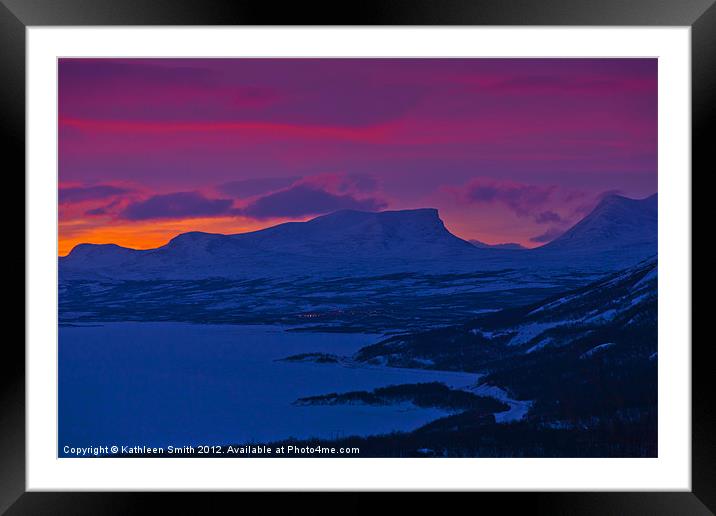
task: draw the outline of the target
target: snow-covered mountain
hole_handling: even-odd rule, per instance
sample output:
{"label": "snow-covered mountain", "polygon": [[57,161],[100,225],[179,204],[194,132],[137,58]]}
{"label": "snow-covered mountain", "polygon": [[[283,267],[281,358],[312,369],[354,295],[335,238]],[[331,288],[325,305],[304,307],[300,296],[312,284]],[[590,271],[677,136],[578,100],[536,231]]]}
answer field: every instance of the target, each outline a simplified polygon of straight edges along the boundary
{"label": "snow-covered mountain", "polygon": [[434,208],[398,211],[368,212],[345,210],[318,217],[306,222],[289,222],[254,232],[231,235],[192,232],[179,235],[162,247],[148,250],[134,250],[112,245],[81,244],[75,247],[69,255],[60,259],[60,272],[68,278],[89,274],[115,278],[193,278],[222,276],[229,277],[262,277],[315,270],[349,271],[358,263],[367,267],[379,268],[388,263],[400,268],[406,262],[422,262],[421,269],[446,259],[479,260],[480,250],[449,232]]}
{"label": "snow-covered mountain", "polygon": [[231,235],[190,232],[179,235],[163,246],[148,250],[135,250],[113,245],[80,244],[59,261],[60,279],[200,279],[217,277],[246,279],[308,276],[341,277],[409,272],[432,274],[447,274],[510,269],[523,271],[578,269],[584,272],[619,270],[656,253],[657,224],[655,195],[642,201],[616,196],[608,196],[585,218],[553,242],[534,250],[506,248],[502,246],[481,247],[459,238],[448,231],[435,209],[370,212],[346,210],[318,217],[306,222],[289,222],[254,232]]}
{"label": "snow-covered mountain", "polygon": [[619,195],[610,195],[605,197],[588,215],[559,237],[540,248],[543,251],[564,251],[593,252],[597,250],[633,248],[648,246],[656,246],[657,236],[657,193],[641,200],[627,198]]}
{"label": "snow-covered mountain", "polygon": [[304,256],[328,257],[333,258],[366,257],[370,258],[418,256],[422,258],[433,258],[471,252],[473,246],[447,231],[435,208],[397,211],[369,212],[345,210],[318,217],[307,222],[287,223],[251,233],[236,235],[232,238],[253,248],[269,252],[281,252]]}

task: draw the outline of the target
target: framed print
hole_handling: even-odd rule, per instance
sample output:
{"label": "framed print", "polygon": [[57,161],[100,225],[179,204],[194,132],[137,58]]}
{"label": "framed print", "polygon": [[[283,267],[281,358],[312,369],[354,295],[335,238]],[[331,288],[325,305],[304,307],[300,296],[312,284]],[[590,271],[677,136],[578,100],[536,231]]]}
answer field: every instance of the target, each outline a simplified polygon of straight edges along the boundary
{"label": "framed print", "polygon": [[12,123],[6,142],[25,178],[25,347],[10,343],[13,368],[4,376],[3,507],[13,514],[125,512],[140,491],[423,491],[530,491],[509,501],[545,512],[707,514],[715,507],[707,347],[692,339],[691,272],[692,169],[713,164],[706,130],[713,112],[716,8],[707,0],[682,3],[536,3],[458,2],[372,5],[353,19],[326,11],[265,11],[250,5],[147,4],[61,2],[3,2],[3,116]]}

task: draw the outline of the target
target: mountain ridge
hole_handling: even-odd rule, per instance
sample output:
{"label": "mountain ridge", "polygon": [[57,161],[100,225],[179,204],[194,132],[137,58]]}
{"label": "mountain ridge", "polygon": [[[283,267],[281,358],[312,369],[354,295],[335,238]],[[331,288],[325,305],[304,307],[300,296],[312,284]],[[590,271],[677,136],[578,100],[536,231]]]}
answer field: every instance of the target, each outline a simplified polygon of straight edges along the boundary
{"label": "mountain ridge", "polygon": [[473,245],[478,248],[485,249],[492,249],[515,250],[527,250],[527,248],[518,243],[511,242],[507,242],[494,244],[489,244],[476,239],[471,239],[467,241]]}
{"label": "mountain ridge", "polygon": [[376,262],[402,263],[417,260],[436,263],[449,259],[471,259],[478,250],[473,245],[449,232],[434,207],[411,210],[372,212],[344,210],[321,216],[305,222],[289,222],[256,231],[229,235],[199,232],[189,232],[178,235],[164,245],[154,249],[135,250],[110,244],[79,244],[66,256],[59,259],[61,271],[75,277],[84,273],[121,277],[166,277],[255,276],[296,274],[306,270],[336,269],[339,265],[343,271],[350,271],[352,263],[360,262],[373,267],[380,266]]}
{"label": "mountain ridge", "polygon": [[373,212],[343,210],[320,216],[304,222],[289,222],[247,233],[223,234],[194,231],[178,235],[162,246],[152,249],[138,250],[111,244],[78,244],[67,256],[58,258],[61,277],[76,278],[99,276],[120,279],[196,279],[214,277],[248,278],[325,275],[344,276],[376,272],[412,271],[430,273],[454,273],[479,270],[570,267],[616,269],[656,252],[657,224],[657,199],[655,195],[639,200],[614,195],[606,197],[586,216],[560,237],[545,245],[534,249],[517,249],[500,246],[479,247],[450,233],[435,208]]}

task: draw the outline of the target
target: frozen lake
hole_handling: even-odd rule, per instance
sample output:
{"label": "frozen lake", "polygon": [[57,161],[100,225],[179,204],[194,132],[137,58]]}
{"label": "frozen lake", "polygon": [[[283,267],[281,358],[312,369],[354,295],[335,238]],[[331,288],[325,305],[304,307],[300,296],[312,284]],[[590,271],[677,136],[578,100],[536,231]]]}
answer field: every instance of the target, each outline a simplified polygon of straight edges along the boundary
{"label": "frozen lake", "polygon": [[474,374],[382,368],[346,367],[334,364],[275,362],[280,358],[304,352],[323,352],[346,355],[381,338],[377,335],[320,333],[290,333],[277,326],[198,325],[179,323],[127,323],[59,328],[59,446],[119,445],[176,446],[191,444],[263,443],[286,438],[330,438],[351,435],[366,435],[413,429],[445,414],[442,410],[407,407],[339,406],[295,406],[291,403],[300,397],[353,390],[368,390],[392,384],[440,381],[455,387],[471,386],[478,377]]}

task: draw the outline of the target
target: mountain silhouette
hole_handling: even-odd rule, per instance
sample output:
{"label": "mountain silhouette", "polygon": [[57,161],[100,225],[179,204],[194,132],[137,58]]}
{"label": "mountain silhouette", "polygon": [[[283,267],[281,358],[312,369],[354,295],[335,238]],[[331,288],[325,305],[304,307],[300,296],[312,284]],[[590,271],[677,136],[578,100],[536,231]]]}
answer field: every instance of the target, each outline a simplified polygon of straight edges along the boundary
{"label": "mountain silhouette", "polygon": [[469,242],[473,245],[478,248],[485,249],[492,249],[515,250],[525,250],[525,247],[518,243],[506,242],[508,243],[489,244],[476,239],[470,239]]}
{"label": "mountain silhouette", "polygon": [[165,245],[155,249],[145,250],[134,250],[110,244],[101,245],[85,244],[78,245],[65,257],[60,258],[60,272],[75,277],[85,274],[97,274],[115,277],[185,277],[190,278],[220,276],[269,276],[294,271],[345,268],[350,271],[350,265],[360,261],[364,267],[380,267],[382,262],[399,264],[408,261],[422,261],[428,264],[451,259],[472,259],[480,252],[474,246],[449,232],[435,209],[370,212],[344,210],[315,218],[305,222],[290,222],[253,232],[231,235],[191,232],[178,235]]}
{"label": "mountain silhouette", "polygon": [[268,278],[296,276],[349,276],[408,271],[432,274],[510,268],[557,268],[569,266],[614,270],[628,266],[656,253],[657,225],[657,195],[639,201],[611,194],[603,199],[592,212],[557,239],[534,250],[500,246],[479,247],[452,234],[445,226],[436,209],[426,208],[409,210],[374,212],[344,210],[321,216],[305,222],[290,222],[253,232],[230,235],[194,232],[180,234],[165,245],[154,249],[136,250],[109,244],[80,244],[59,261],[61,279],[101,277],[116,279],[196,279],[216,277],[247,278]]}

